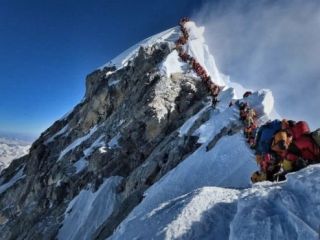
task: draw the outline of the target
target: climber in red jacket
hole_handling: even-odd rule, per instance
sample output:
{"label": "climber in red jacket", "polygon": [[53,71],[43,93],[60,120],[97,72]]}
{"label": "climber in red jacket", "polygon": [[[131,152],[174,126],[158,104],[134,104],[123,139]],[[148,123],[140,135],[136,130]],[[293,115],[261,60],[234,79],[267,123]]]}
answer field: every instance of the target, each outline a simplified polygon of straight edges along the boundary
{"label": "climber in red jacket", "polygon": [[290,145],[286,148],[285,148],[283,153],[279,152],[278,153],[281,157],[290,161],[291,161],[295,170],[298,170],[310,164],[315,163],[320,163],[320,149],[311,136],[310,131],[308,124],[304,121],[297,122],[284,120],[282,122],[282,127],[292,139]]}
{"label": "climber in red jacket", "polygon": [[[300,158],[304,159],[306,162],[306,164],[320,163],[320,149],[311,137],[310,135],[302,135],[300,138],[293,140],[292,144],[290,145],[288,149],[286,158],[291,161],[295,161],[295,162]],[[299,168],[299,166],[296,167]]]}

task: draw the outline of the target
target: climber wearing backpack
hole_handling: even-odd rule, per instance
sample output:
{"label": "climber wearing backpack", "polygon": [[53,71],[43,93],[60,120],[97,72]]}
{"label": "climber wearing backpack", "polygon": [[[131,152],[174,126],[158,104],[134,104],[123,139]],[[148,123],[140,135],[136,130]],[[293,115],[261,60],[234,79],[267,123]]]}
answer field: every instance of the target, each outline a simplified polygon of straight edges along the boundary
{"label": "climber wearing backpack", "polygon": [[277,120],[274,120],[267,123],[259,128],[257,134],[256,133],[255,144],[256,154],[259,155],[272,152],[271,151],[271,146],[273,139],[273,135],[274,137],[275,133],[281,130],[281,121]]}
{"label": "climber wearing backpack", "polygon": [[[302,158],[308,166],[308,164],[319,163],[320,161],[320,149],[310,135],[304,135],[300,137],[300,138],[293,141],[288,150],[287,156],[286,158],[291,161],[295,161],[296,169],[298,170],[303,167],[301,164]],[[298,163],[296,161],[299,159]]]}
{"label": "climber wearing backpack", "polygon": [[267,153],[262,156],[259,164],[260,166],[260,171],[266,174],[266,180],[270,181],[274,181],[275,180],[274,175],[280,171],[281,166],[280,159],[275,155],[271,153]]}
{"label": "climber wearing backpack", "polygon": [[291,162],[291,169],[295,171],[299,170],[305,167],[310,164],[320,162],[320,149],[316,142],[312,137],[308,124],[304,121],[297,122],[284,120],[282,122],[282,128],[283,130],[276,134],[272,144],[272,150],[276,152],[280,156],[287,162],[288,166],[289,166]]}

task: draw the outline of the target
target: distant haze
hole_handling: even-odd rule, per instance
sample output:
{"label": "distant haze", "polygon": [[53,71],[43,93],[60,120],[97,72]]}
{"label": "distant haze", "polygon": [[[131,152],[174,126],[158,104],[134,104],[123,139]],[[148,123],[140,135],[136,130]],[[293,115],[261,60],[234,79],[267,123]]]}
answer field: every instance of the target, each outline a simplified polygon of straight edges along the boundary
{"label": "distant haze", "polygon": [[30,134],[16,133],[10,132],[6,132],[0,131],[0,138],[5,138],[11,140],[16,140],[20,142],[22,142],[28,144],[32,143],[37,137],[37,135]]}
{"label": "distant haze", "polygon": [[206,26],[206,39],[217,62],[220,71],[230,76],[232,81],[236,81],[249,88],[255,89],[270,88],[275,96],[276,108],[282,117],[297,120],[306,119],[313,128],[320,127],[320,69],[319,65],[320,59],[320,1],[289,0],[285,1],[256,1],[242,0],[240,1],[225,1],[208,3],[194,17],[198,22]]}

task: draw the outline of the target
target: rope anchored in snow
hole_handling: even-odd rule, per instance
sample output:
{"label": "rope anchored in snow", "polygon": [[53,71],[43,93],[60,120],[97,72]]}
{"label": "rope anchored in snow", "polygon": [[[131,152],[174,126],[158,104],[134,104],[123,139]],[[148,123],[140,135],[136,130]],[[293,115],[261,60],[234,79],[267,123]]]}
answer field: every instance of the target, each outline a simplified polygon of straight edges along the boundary
{"label": "rope anchored in snow", "polygon": [[182,61],[188,63],[190,66],[206,85],[213,98],[212,102],[214,107],[217,104],[218,100],[217,98],[219,94],[223,87],[219,86],[213,82],[211,81],[211,77],[209,76],[207,72],[195,58],[191,56],[183,49],[183,45],[185,45],[189,39],[189,34],[185,26],[186,23],[190,21],[190,19],[186,17],[185,17],[180,20],[179,24],[180,28],[182,34],[176,42],[176,49],[178,52],[178,54]]}

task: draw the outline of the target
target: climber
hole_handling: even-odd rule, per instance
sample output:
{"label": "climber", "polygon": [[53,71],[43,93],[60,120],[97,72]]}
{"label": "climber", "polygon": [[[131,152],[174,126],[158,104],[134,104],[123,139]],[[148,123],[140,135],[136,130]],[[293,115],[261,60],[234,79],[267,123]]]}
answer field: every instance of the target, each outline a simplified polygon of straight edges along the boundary
{"label": "climber", "polygon": [[[310,132],[310,129],[307,123],[303,121],[296,122],[283,120],[282,122],[282,126],[288,133],[292,135],[292,144],[288,148],[286,155],[287,160],[294,161],[295,169],[301,169],[304,165],[309,164],[316,163],[320,162],[320,149],[317,143]],[[306,161],[300,167],[302,160]],[[298,163],[295,161],[299,159]]]}
{"label": "climber", "polygon": [[182,26],[187,22],[191,20],[187,17],[184,17],[180,19],[179,24],[181,26]]}
{"label": "climber", "polygon": [[[275,155],[271,153],[265,153],[267,154],[263,154],[263,155],[260,159],[259,166],[260,164],[260,171],[264,173],[266,176],[266,180],[270,181],[274,181],[275,180],[275,176],[274,175],[280,172],[281,168],[281,159],[280,159]],[[284,176],[279,176],[280,179],[283,179]],[[260,158],[257,158],[257,164],[259,160],[258,159]]]}
{"label": "climber", "polygon": [[187,54],[188,53],[183,52],[179,53],[179,57],[183,60],[181,61],[187,62],[189,58],[189,55]]}
{"label": "climber", "polygon": [[[319,163],[320,161],[320,149],[318,145],[315,142],[310,135],[304,135],[297,139],[293,140],[292,144],[290,145],[288,149],[286,158],[291,161],[295,162],[295,168],[299,170],[302,166],[298,165],[301,163],[301,159],[303,159],[307,165],[308,164]],[[296,162],[299,158],[300,158],[300,161]]]}
{"label": "climber", "polygon": [[267,179],[266,174],[262,172],[258,171],[257,171],[253,173],[251,177],[252,184],[253,183],[260,182],[268,180]]}
{"label": "climber", "polygon": [[311,133],[311,136],[319,148],[320,146],[320,128],[316,130]]}
{"label": "climber", "polygon": [[274,120],[267,123],[259,128],[255,138],[255,144],[256,154],[259,155],[271,152],[271,146],[273,139],[274,134],[280,130],[281,130],[281,121],[277,120]]}
{"label": "climber", "polygon": [[252,93],[251,91],[247,91],[243,94],[243,98],[245,98],[253,94]]}
{"label": "climber", "polygon": [[271,145],[271,149],[278,155],[283,158],[285,158],[286,157],[289,146],[292,142],[293,139],[291,134],[284,130],[280,130],[274,135],[273,140]]}

